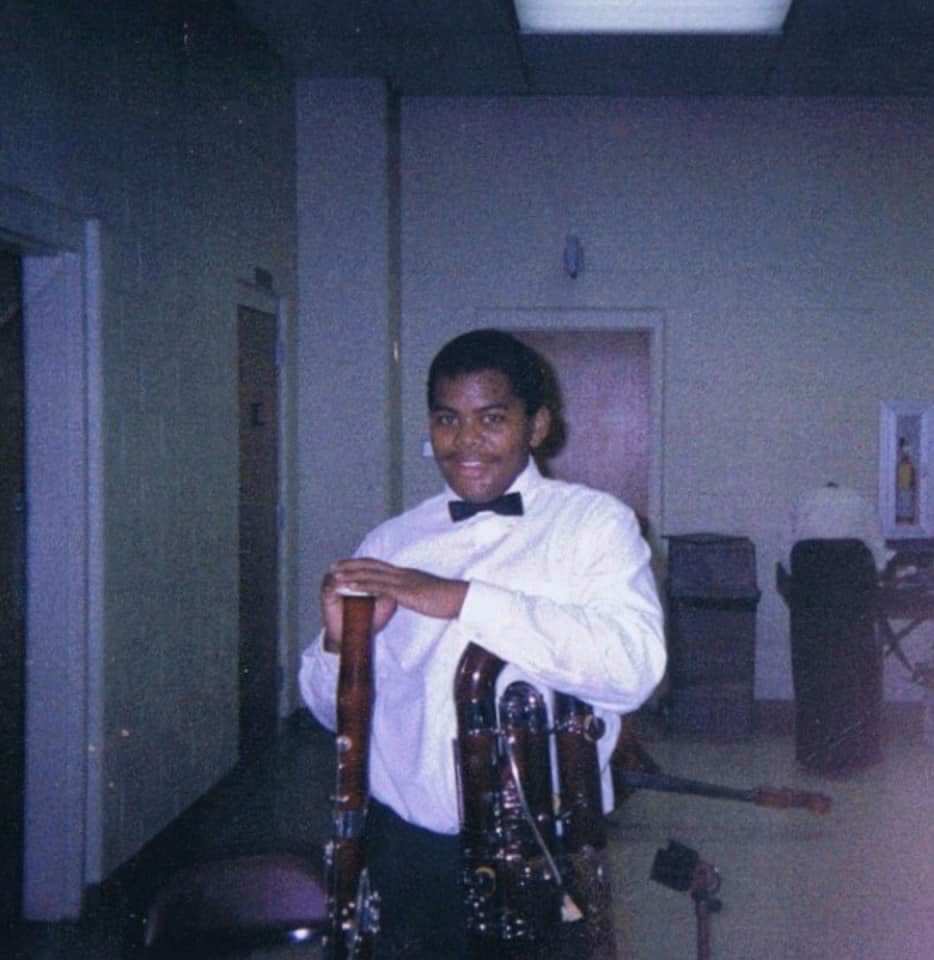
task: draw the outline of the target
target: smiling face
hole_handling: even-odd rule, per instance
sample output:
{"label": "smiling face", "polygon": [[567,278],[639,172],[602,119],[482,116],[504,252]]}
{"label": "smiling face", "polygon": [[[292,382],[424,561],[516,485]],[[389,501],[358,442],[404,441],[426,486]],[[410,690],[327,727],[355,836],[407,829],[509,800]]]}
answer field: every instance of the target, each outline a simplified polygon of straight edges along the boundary
{"label": "smiling face", "polygon": [[547,434],[550,421],[547,409],[543,407],[529,417],[522,401],[514,394],[507,376],[497,370],[482,370],[452,377],[440,377],[435,387],[430,417],[430,437],[435,458],[444,480],[459,497],[469,502],[484,502],[505,493],[528,463],[531,451],[539,445]]}

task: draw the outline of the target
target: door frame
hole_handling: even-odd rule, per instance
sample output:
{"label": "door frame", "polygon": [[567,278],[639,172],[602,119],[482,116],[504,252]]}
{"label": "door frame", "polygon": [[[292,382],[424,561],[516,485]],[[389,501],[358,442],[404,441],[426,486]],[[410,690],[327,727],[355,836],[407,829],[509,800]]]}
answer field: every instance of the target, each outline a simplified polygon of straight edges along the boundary
{"label": "door frame", "polygon": [[612,330],[646,332],[649,336],[650,397],[648,504],[648,519],[653,555],[662,548],[661,532],[664,528],[663,444],[664,352],[664,312],[655,308],[594,308],[530,307],[526,308],[477,308],[476,315],[479,326],[510,330],[518,334],[523,330],[575,333]]}
{"label": "door frame", "polygon": [[278,684],[277,707],[280,722],[291,713],[294,704],[292,674],[297,674],[297,669],[289,671],[297,652],[293,648],[296,631],[293,627],[295,587],[294,563],[290,566],[292,535],[292,490],[289,467],[291,426],[289,396],[291,382],[288,345],[291,341],[291,303],[288,297],[276,291],[273,286],[244,279],[237,279],[234,314],[235,330],[240,308],[244,307],[275,316],[277,333],[277,377],[278,433],[277,437],[278,507],[277,565],[278,569],[277,626],[277,658],[284,679]]}
{"label": "door frame", "polygon": [[26,192],[0,185],[0,236],[22,256],[26,427],[27,590],[25,720],[25,808],[23,918],[49,922],[80,917],[86,887],[100,878],[100,778],[93,745],[99,742],[102,623],[102,562],[100,306],[100,226],[95,220],[82,220]]}

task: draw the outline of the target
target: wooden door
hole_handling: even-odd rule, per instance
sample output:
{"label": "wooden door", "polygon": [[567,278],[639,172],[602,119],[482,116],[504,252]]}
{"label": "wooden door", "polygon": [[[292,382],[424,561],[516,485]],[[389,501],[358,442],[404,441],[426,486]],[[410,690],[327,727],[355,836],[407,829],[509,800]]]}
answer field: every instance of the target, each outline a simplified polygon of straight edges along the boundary
{"label": "wooden door", "polygon": [[564,423],[563,444],[557,452],[549,453],[545,469],[556,478],[583,483],[613,493],[630,506],[645,524],[649,515],[651,395],[650,334],[647,330],[574,330],[570,331],[520,331],[517,335],[545,357],[556,376]]}
{"label": "wooden door", "polygon": [[275,315],[241,306],[238,317],[239,383],[239,563],[240,613],[239,617],[240,760],[248,760],[268,746],[278,731],[278,693],[280,669],[278,659],[278,431],[277,320]]}
{"label": "wooden door", "polygon": [[21,296],[21,266],[19,256],[0,250],[0,865],[0,943],[19,923],[22,901],[24,753],[25,548],[24,405],[23,335]]}

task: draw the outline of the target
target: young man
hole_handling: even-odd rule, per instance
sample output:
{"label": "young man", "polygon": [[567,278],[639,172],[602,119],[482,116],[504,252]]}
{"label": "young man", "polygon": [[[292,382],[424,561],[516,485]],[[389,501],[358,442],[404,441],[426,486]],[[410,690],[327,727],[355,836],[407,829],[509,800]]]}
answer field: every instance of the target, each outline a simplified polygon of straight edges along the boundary
{"label": "young man", "polygon": [[447,489],[404,514],[384,523],[367,536],[354,557],[333,564],[321,587],[324,631],[304,655],[300,678],[304,698],[321,722],[334,728],[342,588],[376,594],[374,657],[376,694],[371,738],[368,852],[371,882],[382,896],[382,927],[377,950],[378,958],[433,960],[466,956],[459,869],[458,802],[453,746],[457,731],[452,687],[458,663],[468,643],[474,642],[509,664],[500,678],[501,688],[519,675],[541,689],[566,691],[594,705],[608,729],[599,743],[606,810],[613,804],[607,763],[619,730],[619,714],[634,710],[648,697],[664,673],[665,655],[661,611],[649,565],[649,551],[633,512],[608,494],[542,477],[531,456],[549,432],[550,414],[544,403],[545,375],[540,357],[508,333],[479,329],[452,340],[435,357],[429,372],[428,393],[431,444]]}

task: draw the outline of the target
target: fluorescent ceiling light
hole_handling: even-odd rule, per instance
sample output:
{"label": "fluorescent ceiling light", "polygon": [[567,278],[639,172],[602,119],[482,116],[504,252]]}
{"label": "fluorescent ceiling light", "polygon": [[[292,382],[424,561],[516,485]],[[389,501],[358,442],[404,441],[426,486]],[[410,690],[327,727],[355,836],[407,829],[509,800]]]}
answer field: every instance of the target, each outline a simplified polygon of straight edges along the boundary
{"label": "fluorescent ceiling light", "polygon": [[780,32],[792,0],[514,0],[521,31],[527,33],[749,33]]}

